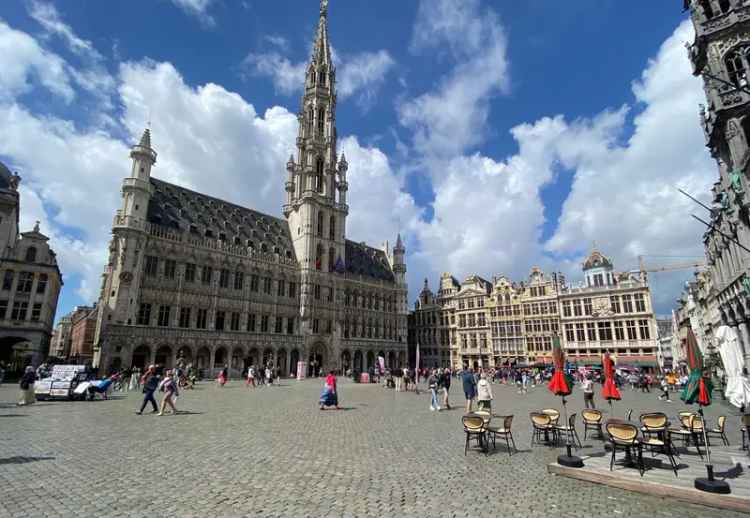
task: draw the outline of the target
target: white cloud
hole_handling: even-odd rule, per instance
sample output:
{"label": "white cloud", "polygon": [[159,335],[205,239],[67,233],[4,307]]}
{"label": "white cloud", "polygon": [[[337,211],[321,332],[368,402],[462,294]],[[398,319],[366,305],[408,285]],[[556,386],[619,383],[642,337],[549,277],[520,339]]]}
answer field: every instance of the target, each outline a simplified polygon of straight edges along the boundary
{"label": "white cloud", "polygon": [[438,88],[402,103],[398,108],[400,123],[414,132],[413,142],[417,151],[428,158],[448,159],[483,141],[489,112],[489,102],[492,97],[507,90],[509,85],[506,35],[497,14],[489,8],[483,9],[478,0],[455,2],[451,0],[421,0],[412,43],[412,51],[419,53],[437,48],[450,50],[448,58],[455,64],[450,74],[442,80]]}
{"label": "white cloud", "polygon": [[202,24],[208,27],[212,27],[216,24],[215,20],[208,12],[210,7],[214,2],[214,0],[169,0],[175,5],[187,13],[198,18]]}
{"label": "white cloud", "polygon": [[243,61],[242,68],[249,76],[266,77],[270,78],[278,94],[289,95],[302,90],[307,65],[305,62],[293,63],[287,58],[276,51],[261,53],[249,53]]}
{"label": "white cloud", "polygon": [[342,99],[352,96],[356,96],[357,102],[363,109],[369,109],[375,101],[380,88],[384,82],[388,73],[395,66],[395,61],[387,51],[381,50],[377,52],[365,52],[344,58],[340,66],[340,73],[338,77],[339,86],[338,93]]}
{"label": "white cloud", "polygon": [[[351,55],[342,55],[332,50],[333,59],[337,69],[338,96],[342,101],[353,96],[361,108],[366,111],[372,106],[385,79],[396,63],[390,53],[385,50],[374,52],[364,52]],[[287,96],[302,92],[308,61],[302,61],[295,63],[278,51],[274,50],[266,52],[252,52],[247,55],[241,66],[245,77],[269,77],[278,93]],[[283,49],[286,46],[274,40],[274,45]],[[275,36],[265,38],[275,40]]]}
{"label": "white cloud", "polygon": [[0,20],[0,82],[0,101],[13,99],[18,96],[27,93],[32,89],[35,82],[39,83],[52,93],[60,97],[67,102],[72,101],[75,96],[75,92],[71,84],[71,80],[66,70],[66,63],[62,58],[44,49],[30,36],[23,32],[13,29]]}
{"label": "white cloud", "polygon": [[59,13],[54,5],[40,0],[28,0],[29,11],[29,15],[41,25],[48,34],[57,36],[64,40],[70,49],[77,54],[91,59],[98,60],[103,59],[97,50],[93,47],[92,43],[77,36],[70,26],[63,21]]}
{"label": "white cloud", "polygon": [[[688,215],[699,208],[675,190],[681,187],[705,200],[717,176],[716,167],[705,148],[696,108],[704,99],[701,81],[693,77],[683,44],[692,39],[693,31],[690,21],[684,21],[664,44],[645,70],[640,81],[633,84],[633,92],[644,110],[634,118],[635,131],[625,144],[611,146],[599,153],[590,153],[584,148],[574,161],[575,177],[569,198],[565,202],[557,231],[546,245],[547,250],[558,253],[572,253],[595,240],[624,267],[637,265],[636,255],[702,256],[701,234],[704,229]],[[680,276],[651,276],[660,289],[655,290],[655,296],[662,306],[673,303]]]}

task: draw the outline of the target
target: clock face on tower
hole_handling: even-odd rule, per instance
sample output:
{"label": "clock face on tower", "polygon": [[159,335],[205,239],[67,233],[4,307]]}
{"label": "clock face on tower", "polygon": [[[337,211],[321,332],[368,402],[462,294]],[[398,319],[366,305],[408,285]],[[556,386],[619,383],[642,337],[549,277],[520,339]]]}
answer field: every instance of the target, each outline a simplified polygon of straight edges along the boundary
{"label": "clock face on tower", "polygon": [[130,272],[125,271],[127,272],[122,272],[120,275],[120,279],[123,283],[127,284],[133,281],[133,274]]}

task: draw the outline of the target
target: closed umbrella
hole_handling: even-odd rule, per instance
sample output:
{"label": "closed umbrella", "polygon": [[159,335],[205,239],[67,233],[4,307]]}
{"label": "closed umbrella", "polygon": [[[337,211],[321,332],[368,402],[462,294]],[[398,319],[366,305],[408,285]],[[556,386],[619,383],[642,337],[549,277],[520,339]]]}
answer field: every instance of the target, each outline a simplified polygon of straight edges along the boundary
{"label": "closed umbrella", "polygon": [[[561,396],[565,420],[564,425],[568,426],[569,424],[565,397],[571,394],[573,385],[571,378],[565,373],[565,355],[561,345],[559,336],[555,335],[553,338],[553,353],[554,373],[548,385],[548,389],[557,396]],[[563,466],[578,468],[584,467],[582,459],[572,454],[570,434],[566,432],[566,455],[560,455],[558,458],[558,463]]]}
{"label": "closed umbrella", "polygon": [[719,351],[727,378],[725,394],[730,404],[739,408],[750,408],[750,380],[743,374],[744,360],[736,331],[728,326],[720,326],[716,331],[715,336],[718,342],[718,347]]}
{"label": "closed umbrella", "polygon": [[707,478],[697,478],[694,483],[696,489],[714,493],[728,494],[731,490],[728,484],[724,480],[715,480],[710,455],[710,447],[706,435],[706,425],[703,407],[711,404],[711,393],[713,386],[710,379],[704,376],[704,368],[703,357],[697,343],[693,330],[689,327],[687,339],[687,359],[690,372],[688,381],[680,397],[687,404],[697,403],[699,407],[699,414],[701,418],[707,462]]}
{"label": "closed umbrella", "polygon": [[610,413],[613,414],[612,403],[613,400],[621,401],[621,395],[616,385],[614,378],[615,375],[614,370],[614,362],[608,352],[603,355],[602,361],[605,380],[602,390],[602,397],[607,400],[610,406]]}

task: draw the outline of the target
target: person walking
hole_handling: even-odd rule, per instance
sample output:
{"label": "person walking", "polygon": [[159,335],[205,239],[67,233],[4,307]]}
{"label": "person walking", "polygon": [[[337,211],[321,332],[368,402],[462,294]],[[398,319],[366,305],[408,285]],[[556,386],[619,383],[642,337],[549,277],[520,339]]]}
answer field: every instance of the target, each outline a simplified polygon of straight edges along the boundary
{"label": "person walking", "polygon": [[662,377],[660,382],[660,386],[662,393],[657,397],[660,401],[664,400],[669,403],[672,402],[669,395],[669,385],[666,377]]}
{"label": "person walking", "polygon": [[228,365],[225,364],[221,371],[220,372],[219,376],[217,379],[218,385],[223,388],[226,384],[228,380]]}
{"label": "person walking", "polygon": [[251,387],[256,388],[255,379],[255,369],[253,365],[252,365],[248,368],[247,375],[247,379],[246,384],[248,387],[253,386]]}
{"label": "person walking", "polygon": [[482,373],[479,381],[477,385],[477,393],[478,409],[488,412],[491,412],[491,403],[493,396],[491,386],[487,378],[486,374]]}
{"label": "person walking", "polygon": [[129,391],[133,391],[137,390],[140,376],[139,368],[135,367],[131,369],[131,374],[130,379],[128,383],[129,387]]}
{"label": "person walking", "polygon": [[269,366],[266,366],[265,371],[265,385],[269,388],[272,384],[272,372]]}
{"label": "person walking", "polygon": [[451,409],[449,402],[449,393],[451,382],[451,376],[452,378],[451,372],[449,368],[446,368],[442,375],[443,395],[443,405],[447,410]]}
{"label": "person walking", "polygon": [[430,374],[427,381],[428,387],[431,394],[431,398],[430,411],[440,411],[440,407],[438,403],[437,397],[438,385],[438,377],[436,371],[432,370]]}
{"label": "person walking", "polygon": [[395,384],[395,392],[401,392],[402,383],[403,377],[403,372],[402,368],[398,367],[393,372]]}
{"label": "person walking", "polygon": [[594,385],[590,375],[586,375],[581,383],[581,387],[583,391],[584,395],[585,407],[587,409],[595,409],[594,396]]}
{"label": "person walking", "polygon": [[169,406],[172,410],[172,414],[174,415],[178,413],[175,403],[175,400],[178,394],[177,383],[174,378],[174,372],[170,370],[167,370],[164,377],[159,385],[159,390],[165,393],[162,400],[161,407],[158,416],[163,416],[167,406]]}
{"label": "person walking", "polygon": [[24,406],[33,404],[36,400],[35,396],[34,387],[37,377],[32,366],[27,366],[24,373],[21,378],[19,384],[20,392],[17,406]]}
{"label": "person walking", "polygon": [[319,401],[320,405],[320,410],[324,410],[328,407],[333,406],[339,411],[339,404],[337,386],[335,371],[331,370],[325,380],[324,388]]}
{"label": "person walking", "polygon": [[472,402],[476,395],[476,384],[472,368],[468,368],[463,371],[462,375],[462,379],[463,389],[465,395],[466,401],[466,413],[470,413],[472,408]]}
{"label": "person walking", "polygon": [[154,394],[160,385],[160,377],[153,372],[150,368],[142,379],[143,390],[144,398],[140,409],[137,413],[138,415],[142,415],[145,408],[148,403],[151,403],[153,409],[152,413],[157,413],[159,410]]}

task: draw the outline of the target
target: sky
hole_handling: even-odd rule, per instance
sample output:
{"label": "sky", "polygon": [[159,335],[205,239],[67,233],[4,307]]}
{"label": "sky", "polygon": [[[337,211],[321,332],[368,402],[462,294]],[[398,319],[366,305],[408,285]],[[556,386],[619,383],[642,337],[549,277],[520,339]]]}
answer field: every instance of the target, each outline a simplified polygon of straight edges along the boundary
{"label": "sky", "polygon": [[[533,266],[564,273],[572,284],[581,280],[580,264],[594,245],[611,258],[619,271],[635,269],[641,254],[650,267],[668,266],[702,257],[702,227],[689,216],[702,210],[676,191],[680,187],[705,201],[718,173],[705,145],[698,114],[704,99],[701,81],[692,75],[684,44],[693,40],[693,28],[680,0],[627,3],[616,0],[380,0],[329,0],[329,31],[337,68],[339,149],[349,161],[347,238],[377,246],[402,234],[406,245],[410,300],[416,299],[426,277],[434,290],[443,271],[462,279],[474,272],[488,279],[501,274],[522,282]],[[319,15],[319,0],[139,0],[101,2],[94,0],[19,0],[0,3],[0,160],[22,176],[21,225],[25,231],[38,219],[57,253],[65,281],[57,316],[98,298],[114,213],[120,207],[120,184],[131,168],[129,150],[149,123],[158,159],[153,176],[280,217],[284,198],[285,164],[294,147],[303,76]],[[650,274],[655,309],[661,316],[669,313],[692,270]]]}

